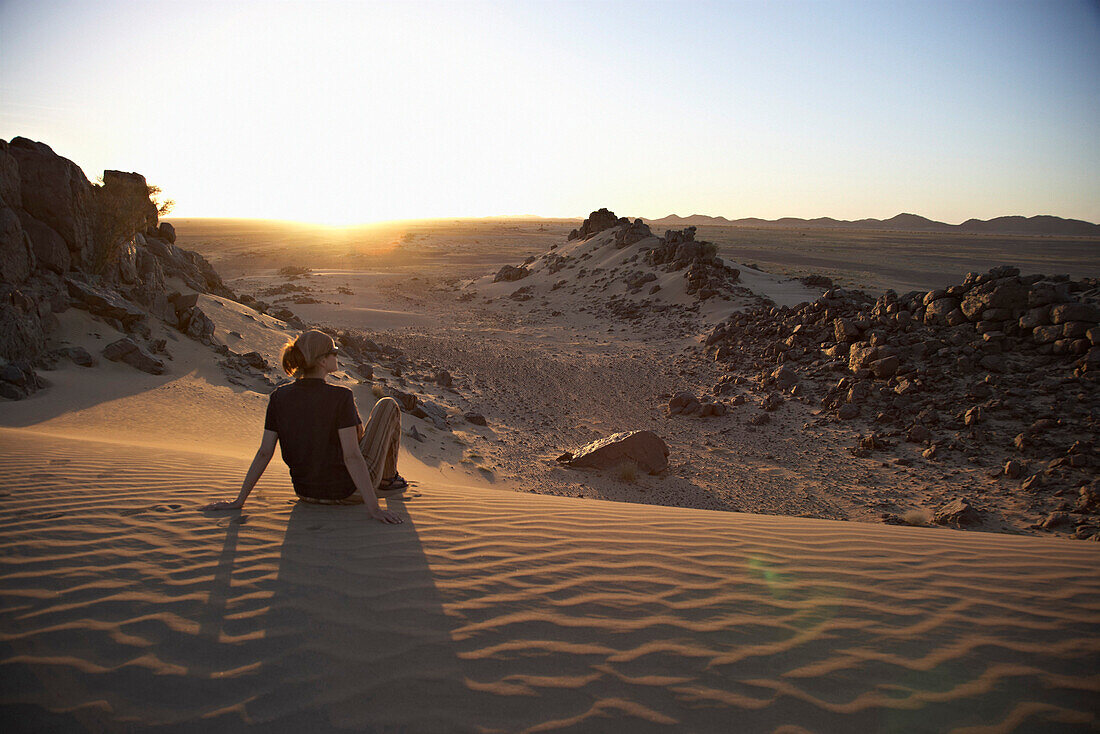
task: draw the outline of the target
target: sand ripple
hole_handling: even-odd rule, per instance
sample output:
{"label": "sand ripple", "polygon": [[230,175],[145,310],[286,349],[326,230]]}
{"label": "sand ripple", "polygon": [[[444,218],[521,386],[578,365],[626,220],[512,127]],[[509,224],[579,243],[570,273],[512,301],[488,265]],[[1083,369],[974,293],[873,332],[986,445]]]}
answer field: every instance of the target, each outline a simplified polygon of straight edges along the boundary
{"label": "sand ripple", "polygon": [[408,517],[405,525],[393,528],[365,521],[362,509],[294,505],[285,471],[274,465],[242,515],[201,514],[196,506],[210,496],[235,494],[248,460],[56,438],[0,429],[0,703],[17,728],[70,730],[459,731],[887,731],[926,732],[1079,731],[1100,723],[1100,548],[1070,541],[593,502],[436,484],[426,476],[407,500],[390,504]]}

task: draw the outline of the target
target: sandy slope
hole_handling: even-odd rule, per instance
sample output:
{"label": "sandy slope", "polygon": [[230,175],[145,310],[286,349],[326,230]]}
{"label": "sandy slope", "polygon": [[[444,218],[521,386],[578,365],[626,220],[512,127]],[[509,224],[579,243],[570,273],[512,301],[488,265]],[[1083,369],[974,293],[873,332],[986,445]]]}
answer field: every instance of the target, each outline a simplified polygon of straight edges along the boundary
{"label": "sandy slope", "polygon": [[405,501],[390,502],[408,521],[393,528],[365,520],[362,509],[295,505],[284,472],[271,471],[243,514],[202,514],[194,510],[203,497],[233,492],[248,459],[67,439],[7,428],[1,432],[0,634],[3,715],[20,729],[99,730],[262,731],[1077,731],[1096,726],[1100,684],[1100,553],[1095,546],[1061,540],[882,526],[566,499],[442,483],[421,466],[406,467],[415,485]]}

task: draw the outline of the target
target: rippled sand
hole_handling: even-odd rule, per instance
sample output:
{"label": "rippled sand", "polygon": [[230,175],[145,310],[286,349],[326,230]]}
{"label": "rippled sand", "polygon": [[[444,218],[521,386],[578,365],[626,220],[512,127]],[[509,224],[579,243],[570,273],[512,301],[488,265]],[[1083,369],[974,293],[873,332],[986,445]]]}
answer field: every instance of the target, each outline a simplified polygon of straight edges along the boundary
{"label": "rippled sand", "polygon": [[0,433],[0,697],[3,719],[17,730],[318,731],[838,731],[1082,731],[1100,723],[1100,547],[1072,541],[607,503],[440,484],[422,470],[406,500],[389,503],[407,518],[401,527],[367,521],[362,508],[297,505],[284,472],[270,471],[242,514],[197,512],[210,496],[235,494],[249,459],[72,440],[3,428]]}

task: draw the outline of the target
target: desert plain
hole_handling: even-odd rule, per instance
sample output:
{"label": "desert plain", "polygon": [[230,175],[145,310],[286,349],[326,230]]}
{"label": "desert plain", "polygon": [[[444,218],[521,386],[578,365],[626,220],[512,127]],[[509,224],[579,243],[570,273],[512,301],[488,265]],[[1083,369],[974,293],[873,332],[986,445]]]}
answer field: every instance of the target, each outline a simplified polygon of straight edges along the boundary
{"label": "desert plain", "polygon": [[[1095,456],[1095,376],[1082,353],[1016,354],[1001,330],[981,348],[945,340],[918,353],[941,354],[948,368],[909,372],[896,358],[919,360],[897,315],[933,293],[1036,273],[1065,275],[1028,284],[1092,304],[1100,268],[1097,239],[699,227],[693,235],[659,236],[628,222],[569,237],[582,220],[511,219],[405,222],[341,229],[245,220],[173,220],[172,247],[201,254],[225,284],[222,291],[165,271],[171,306],[150,300],[147,317],[107,315],[87,291],[71,285],[73,306],[52,312],[51,359],[24,398],[1,404],[0,667],[4,727],[22,731],[956,731],[1088,731],[1100,721],[1100,587]],[[352,389],[364,417],[378,396],[395,395],[405,408],[400,468],[412,487],[386,504],[406,520],[400,527],[371,523],[360,508],[299,504],[277,457],[241,512],[200,512],[204,502],[234,496],[260,438],[267,395],[278,381],[277,350],[305,326],[325,327],[342,344],[341,370],[329,379]],[[638,429],[656,433],[668,446],[667,466],[653,475],[628,462],[602,470],[574,468],[566,458],[591,441]],[[797,335],[833,321],[854,330],[825,356]],[[937,390],[959,390],[951,410],[918,403]],[[139,347],[114,361],[103,350],[128,337]],[[688,245],[695,259],[675,268],[673,241]],[[149,232],[138,246],[161,251]]]}

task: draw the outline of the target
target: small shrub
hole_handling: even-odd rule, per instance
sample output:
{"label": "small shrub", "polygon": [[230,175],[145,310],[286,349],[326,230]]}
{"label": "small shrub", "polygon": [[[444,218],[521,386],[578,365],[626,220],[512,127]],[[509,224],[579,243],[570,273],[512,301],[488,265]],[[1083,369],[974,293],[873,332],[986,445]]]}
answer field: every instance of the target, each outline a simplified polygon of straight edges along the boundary
{"label": "small shrub", "polygon": [[927,511],[920,509],[913,509],[904,513],[901,518],[905,524],[919,527],[928,525],[930,521],[930,517]]}

